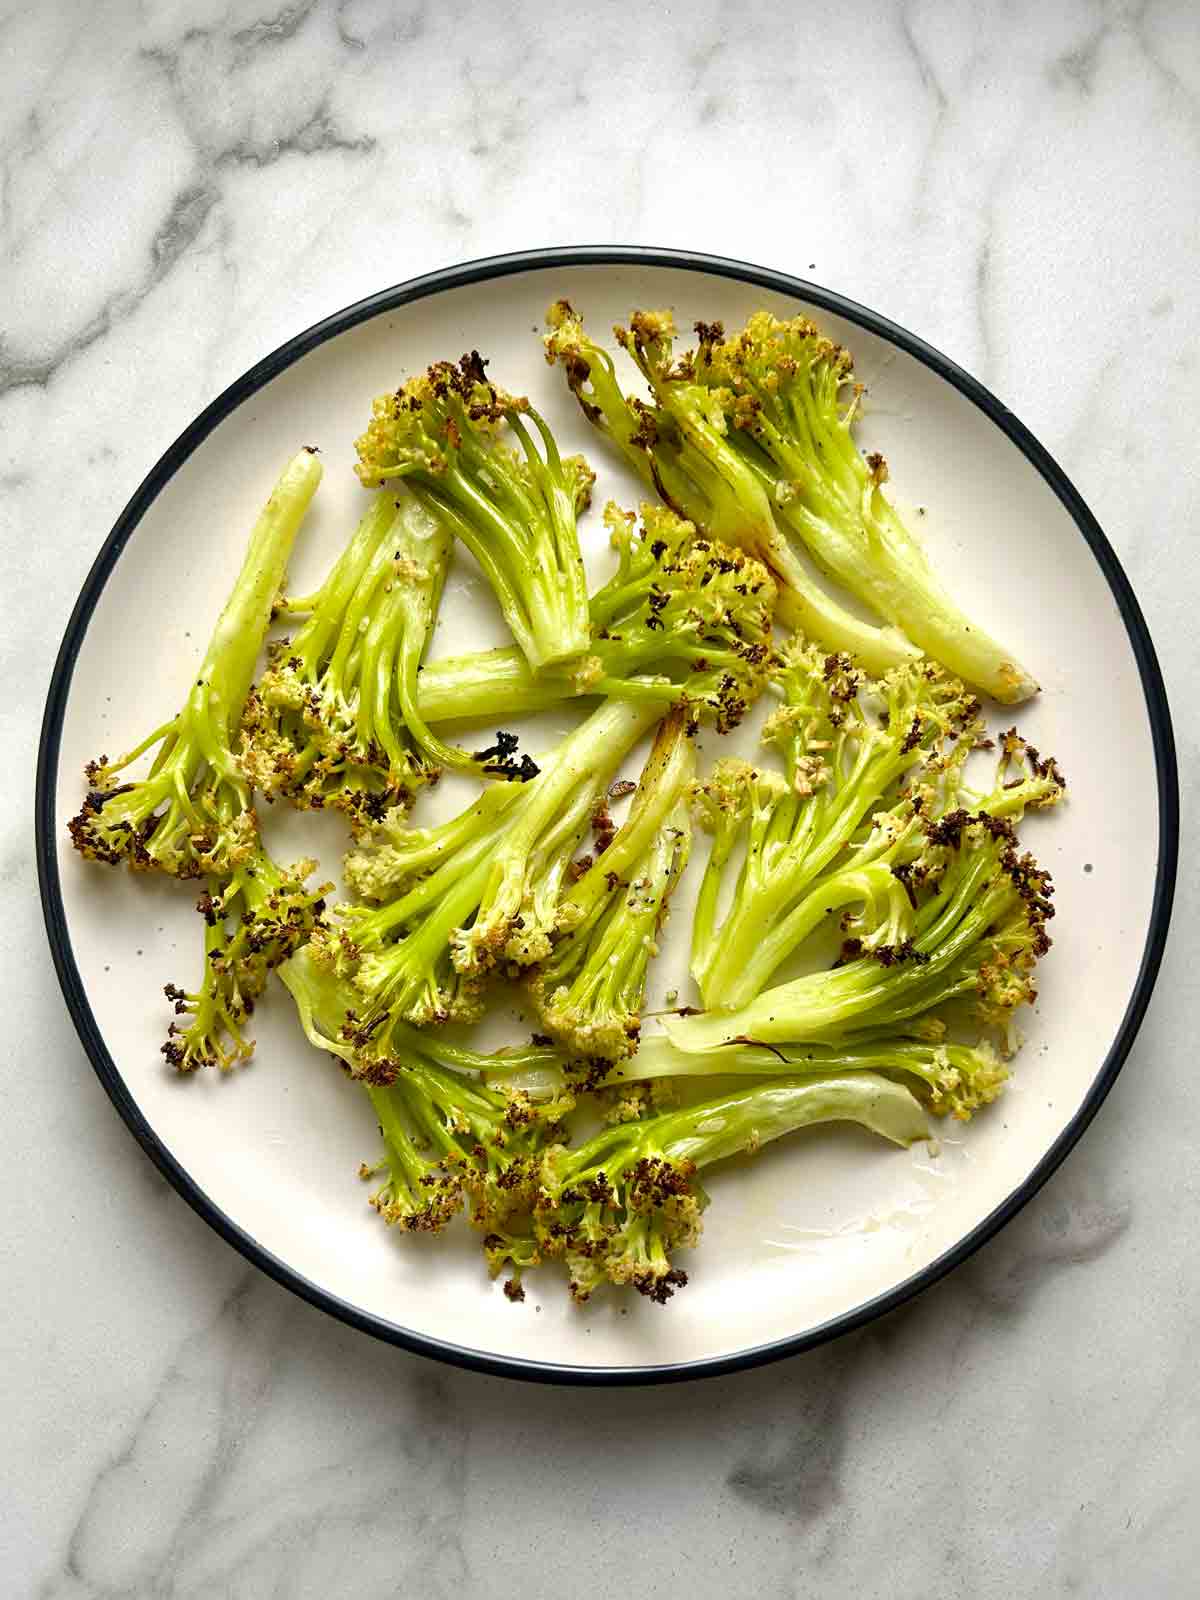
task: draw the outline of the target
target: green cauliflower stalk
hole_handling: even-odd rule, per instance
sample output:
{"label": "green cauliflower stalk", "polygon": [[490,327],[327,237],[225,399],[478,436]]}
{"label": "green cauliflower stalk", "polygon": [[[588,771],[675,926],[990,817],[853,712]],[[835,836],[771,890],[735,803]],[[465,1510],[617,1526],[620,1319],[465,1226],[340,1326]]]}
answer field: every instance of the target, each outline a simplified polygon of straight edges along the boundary
{"label": "green cauliflower stalk", "polygon": [[285,797],[301,809],[337,808],[346,814],[356,832],[380,820],[389,809],[410,804],[415,790],[431,778],[440,764],[470,765],[470,758],[446,746],[431,733],[417,709],[418,674],[436,614],[453,540],[441,524],[402,488],[378,495],[317,593],[303,604],[309,613],[296,634],[270,646],[268,668],[249,698],[243,720],[241,762],[248,777],[270,798]]}
{"label": "green cauliflower stalk", "polygon": [[[395,392],[376,398],[367,430],[356,442],[359,478],[370,487],[403,478],[413,493],[467,546],[490,582],[511,631],[532,671],[585,654],[589,643],[588,599],[575,519],[588,503],[594,476],[580,457],[561,457],[549,428],[527,400],[507,394],[486,379],[484,361],[473,351],[456,364],[439,362]],[[504,443],[506,436],[517,441],[516,451]]]}
{"label": "green cauliflower stalk", "polygon": [[534,1211],[534,1243],[538,1257],[565,1261],[574,1299],[585,1302],[602,1282],[632,1286],[655,1303],[664,1304],[688,1278],[672,1261],[673,1251],[697,1244],[707,1197],[697,1180],[698,1171],[734,1155],[754,1152],[768,1142],[803,1127],[835,1121],[853,1121],[902,1146],[929,1135],[925,1114],[915,1097],[901,1085],[868,1071],[835,1077],[778,1079],[731,1091],[701,1103],[630,1121],[604,1130],[575,1149],[552,1148],[543,1159],[541,1189]]}
{"label": "green cauliflower stalk", "polygon": [[366,1088],[379,1121],[385,1147],[382,1161],[362,1174],[382,1178],[369,1200],[385,1221],[409,1231],[438,1231],[465,1203],[471,1223],[483,1233],[485,1252],[493,1275],[505,1265],[514,1267],[514,1282],[519,1284],[520,1251],[506,1252],[504,1240],[524,1233],[538,1189],[541,1157],[573,1102],[569,1094],[552,1102],[536,1102],[521,1091],[496,1090],[415,1054],[397,1067],[385,1083],[367,1081]]}
{"label": "green cauliflower stalk", "polygon": [[[1027,854],[1019,856],[1012,822],[1004,817],[959,809],[920,826],[922,870],[904,874],[908,908],[898,928],[892,925],[899,899],[856,891],[860,904],[838,966],[771,987],[737,1009],[668,1018],[664,1026],[675,1045],[692,1052],[714,1051],[731,1042],[792,1045],[841,1042],[865,1028],[894,1032],[959,998],[970,997],[982,1022],[1010,1039],[1015,1010],[1036,998],[1034,967],[1051,945],[1045,926],[1053,914],[1050,876]],[[887,930],[886,943],[872,940],[880,926]]]}
{"label": "green cauliflower stalk", "polygon": [[[521,1266],[532,1264],[531,1211],[540,1190],[542,1155],[560,1136],[559,1125],[574,1105],[557,1052],[539,1045],[487,1055],[447,1043],[440,1036],[398,1026],[394,1037],[395,1055],[387,1061],[363,1058],[346,1037],[353,1032],[354,990],[325,969],[304,948],[280,968],[280,976],[292,994],[305,1032],[314,1045],[336,1055],[363,1084],[377,1116],[384,1143],[383,1159],[360,1175],[380,1180],[369,1200],[386,1222],[409,1232],[438,1232],[465,1206],[473,1226],[482,1232],[485,1254],[493,1276],[507,1266],[512,1274],[505,1286],[510,1298],[521,1299]],[[506,1069],[535,1087],[491,1086],[486,1077]]]}
{"label": "green cauliflower stalk", "polygon": [[272,969],[288,959],[306,943],[321,920],[330,883],[308,888],[305,882],[317,864],[308,860],[283,870],[262,850],[238,867],[227,882],[211,881],[196,905],[205,922],[203,979],[193,992],[168,983],[164,990],[178,1017],[189,1017],[188,1023],[173,1022],[161,1052],[180,1073],[213,1064],[225,1072],[251,1057],[254,1046],[243,1031]]}
{"label": "green cauliflower stalk", "polygon": [[713,539],[744,548],[772,572],[779,585],[779,618],[829,650],[851,652],[876,675],[918,655],[917,649],[896,627],[881,627],[856,616],[826,591],[779,522],[768,484],[730,439],[720,404],[697,378],[687,356],[673,366],[671,356],[672,324],[668,313],[635,313],[630,328],[613,330],[651,385],[652,404],[628,397],[620,387],[612,356],[590,338],[577,314],[565,300],[550,307],[545,347],[548,362],[560,364],[586,418],[610,439],[633,469],[667,504]]}
{"label": "green cauliflower stalk", "polygon": [[677,710],[661,723],[626,820],[600,855],[590,862],[562,896],[551,950],[529,981],[541,1025],[573,1052],[616,1060],[637,1050],[649,962],[658,951],[657,939],[667,916],[667,902],[686,864],[691,834],[686,798],[696,766],[685,717]]}
{"label": "green cauliflower stalk", "polygon": [[[783,756],[783,772],[738,761],[719,762],[695,795],[712,843],[693,927],[692,969],[707,1007],[737,1007],[750,1001],[828,913],[863,899],[875,909],[871,948],[900,944],[907,935],[913,874],[927,850],[926,826],[967,801],[995,816],[1020,816],[1027,807],[1054,806],[1064,791],[1055,762],[1044,761],[1011,731],[1005,738],[993,792],[978,796],[965,789],[963,767],[972,750],[987,744],[975,695],[928,661],[895,669],[878,682],[869,681],[848,659],[793,641],[785,651],[778,683],[783,703],[764,726],[764,740]],[[739,846],[740,866],[727,913],[718,921],[718,907]]]}
{"label": "green cauliflower stalk", "polygon": [[[116,762],[103,755],[86,768],[91,789],[79,814],[68,825],[73,845],[86,858],[115,865],[125,860],[134,869],[157,869],[179,877],[227,876],[258,851],[256,819],[251,804],[249,783],[238,763],[235,748],[243,709],[296,534],[323,472],[314,452],[302,449],[285,468],[253,530],[238,579],[220,617],[183,709]],[[155,754],[145,777],[119,784],[117,777],[153,747]]]}
{"label": "green cauliflower stalk", "polygon": [[[826,573],[955,675],[1003,703],[1019,703],[1037,692],[1037,685],[1015,658],[961,611],[933,571],[924,552],[884,492],[888,469],[881,455],[862,455],[853,433],[863,391],[853,380],[853,358],[802,315],[785,321],[761,311],[727,341],[719,324],[698,326],[699,350],[683,360],[690,370],[685,389],[697,383],[710,398],[714,426],[760,484],[775,509],[776,519]],[[638,342],[636,318],[630,345],[658,395],[680,381],[670,367],[670,339]]]}
{"label": "green cauliflower stalk", "polygon": [[[690,1054],[677,1048],[665,1034],[643,1038],[636,1058],[615,1064],[603,1083],[618,1090],[622,1083],[665,1085],[683,1080],[709,1077],[836,1076],[865,1071],[897,1079],[913,1089],[932,1114],[967,1122],[975,1112],[999,1098],[1010,1072],[994,1046],[985,1039],[972,1044],[951,1041],[925,1042],[903,1038],[871,1037],[841,1045],[772,1046],[735,1042],[722,1049],[719,1056]],[[525,1081],[520,1066],[514,1065],[510,1079],[515,1085]],[[505,1069],[493,1068],[498,1082]]]}
{"label": "green cauliflower stalk", "polygon": [[434,723],[454,718],[488,718],[543,710],[566,699],[583,694],[620,698],[666,697],[699,719],[713,719],[720,733],[731,730],[763,688],[772,658],[772,619],[777,589],[767,570],[743,550],[708,539],[665,507],[644,504],[637,533],[633,516],[610,504],[604,513],[618,558],[617,572],[590,598],[591,636],[587,654],[570,663],[533,674],[520,650],[510,647],[427,662],[419,680],[418,705],[421,716]]}
{"label": "green cauliflower stalk", "polygon": [[350,977],[363,999],[356,1024],[362,1050],[381,1058],[390,1057],[395,1021],[425,1023],[478,1017],[486,984],[498,969],[532,965],[549,955],[561,896],[576,850],[603,799],[605,789],[625,755],[661,715],[663,704],[605,703],[543,761],[538,775],[522,785],[501,785],[487,791],[463,814],[438,828],[408,831],[393,825],[381,831],[379,842],[348,856],[346,880],[361,895],[384,902],[376,907],[341,907],[341,926],[314,936],[314,957],[339,975]]}
{"label": "green cauliflower stalk", "polygon": [[[449,1040],[443,1030],[425,1030],[398,1022],[393,1025],[397,1049],[407,1056],[418,1054],[447,1069],[462,1074],[486,1075],[489,1080],[518,1090],[537,1102],[562,1099],[567,1089],[566,1063],[560,1052],[548,1042],[509,1046],[497,1052],[481,1053]],[[379,1077],[378,1056],[360,1056],[350,1036],[356,1032],[355,1017],[360,998],[352,985],[320,963],[309,944],[304,944],[278,968],[278,976],[292,996],[305,1036],[316,1047],[338,1056],[353,1077]]]}

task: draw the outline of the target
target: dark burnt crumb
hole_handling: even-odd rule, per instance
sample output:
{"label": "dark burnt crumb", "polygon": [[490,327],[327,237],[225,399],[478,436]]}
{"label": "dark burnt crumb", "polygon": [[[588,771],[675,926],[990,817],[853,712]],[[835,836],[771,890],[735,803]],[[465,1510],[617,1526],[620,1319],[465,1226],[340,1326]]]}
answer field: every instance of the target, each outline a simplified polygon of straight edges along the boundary
{"label": "dark burnt crumb", "polygon": [[694,331],[702,347],[713,347],[724,339],[724,325],[718,320],[708,323],[699,320],[694,323]]}
{"label": "dark burnt crumb", "polygon": [[498,729],[495,743],[483,750],[473,753],[473,759],[483,762],[490,761],[505,762],[517,750],[519,743],[518,735]]}
{"label": "dark burnt crumb", "polygon": [[572,1063],[569,1068],[573,1085],[581,1092],[592,1092],[603,1085],[611,1070],[611,1063],[601,1059],[589,1059]]}
{"label": "dark burnt crumb", "polygon": [[592,825],[595,842],[595,853],[600,856],[611,843],[617,831],[606,802],[602,801],[593,814]]}
{"label": "dark burnt crumb", "polygon": [[667,541],[659,539],[652,542],[650,546],[650,551],[651,555],[656,562],[660,562],[662,557],[666,552],[668,548]]}
{"label": "dark burnt crumb", "polygon": [[834,969],[860,958],[863,952],[862,941],[856,938],[851,938],[843,941],[838,957],[834,964]]}
{"label": "dark burnt crumb", "polygon": [[1002,735],[1005,745],[1012,745],[1024,751],[1025,758],[1036,776],[1051,779],[1061,786],[1066,786],[1054,757],[1042,758],[1037,748],[1019,738],[1015,726]]}
{"label": "dark burnt crumb", "polygon": [[482,769],[486,774],[504,778],[509,781],[525,782],[537,776],[540,769],[527,753],[522,756],[519,762],[514,759],[520,741],[518,735],[498,729],[495,745],[481,751],[475,752],[472,758],[482,764]]}
{"label": "dark burnt crumb", "polygon": [[613,871],[609,871],[605,875],[606,884],[610,892],[615,892],[621,885],[621,880],[619,874]]}
{"label": "dark burnt crumb", "polygon": [[380,1058],[364,1061],[356,1068],[354,1075],[361,1081],[375,1087],[386,1087],[394,1083],[400,1075],[399,1065],[386,1058]]}
{"label": "dark burnt crumb", "polygon": [[525,1302],[525,1289],[513,1277],[504,1281],[503,1290],[506,1297],[510,1302],[517,1303]]}
{"label": "dark burnt crumb", "polygon": [[603,420],[603,413],[599,406],[585,397],[583,390],[591,375],[590,365],[585,358],[572,351],[562,358],[568,384],[588,420],[594,424],[600,424]]}
{"label": "dark burnt crumb", "polygon": [[594,858],[590,855],[585,855],[578,858],[570,864],[567,874],[569,881],[578,882],[592,866]]}
{"label": "dark burnt crumb", "polygon": [[913,909],[917,909],[917,898],[915,880],[915,863],[899,863],[892,866],[892,874],[902,885]]}
{"label": "dark burnt crumb", "polygon": [[552,1038],[547,1035],[536,1033],[532,1033],[531,1038],[532,1044],[537,1047],[548,1047],[552,1046],[553,1042]]}
{"label": "dark burnt crumb", "polygon": [[831,699],[844,704],[852,700],[858,691],[859,683],[858,675],[854,670],[852,658],[847,653],[831,653],[825,657],[822,669],[823,677],[827,685]]}
{"label": "dark burnt crumb", "polygon": [[487,383],[486,374],[487,361],[481,357],[477,350],[473,349],[460,357],[458,368],[462,383],[470,385]]}
{"label": "dark burnt crumb", "polygon": [[677,1289],[686,1286],[688,1279],[686,1272],[673,1267],[663,1276],[656,1278],[649,1274],[634,1280],[634,1285],[638,1291],[654,1303],[665,1305]]}
{"label": "dark burnt crumb", "polygon": [[1018,837],[1013,824],[1009,819],[995,817],[983,810],[977,813],[976,819],[994,839],[1005,839],[1014,845]]}
{"label": "dark burnt crumb", "polygon": [[631,438],[631,444],[651,453],[658,442],[658,424],[653,411],[645,403],[635,399],[631,404],[638,418],[638,426]]}
{"label": "dark burnt crumb", "polygon": [[609,787],[608,795],[610,800],[617,800],[637,791],[637,783],[631,780],[617,780]]}
{"label": "dark burnt crumb", "polygon": [[931,843],[957,849],[961,842],[963,832],[971,819],[970,814],[964,809],[958,808],[936,821],[926,821],[924,825],[925,834]]}
{"label": "dark burnt crumb", "polygon": [[889,967],[895,964],[910,961],[920,966],[929,963],[930,957],[916,949],[911,939],[907,939],[898,945],[892,946],[881,946],[872,953],[881,966]]}

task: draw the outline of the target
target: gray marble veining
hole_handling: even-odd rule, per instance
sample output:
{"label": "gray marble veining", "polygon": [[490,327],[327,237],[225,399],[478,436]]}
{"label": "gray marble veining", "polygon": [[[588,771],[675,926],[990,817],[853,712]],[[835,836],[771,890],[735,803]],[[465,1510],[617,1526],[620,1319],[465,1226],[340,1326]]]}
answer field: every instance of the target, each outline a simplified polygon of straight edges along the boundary
{"label": "gray marble veining", "polygon": [[451,1371],[366,1342],[254,1274],[194,1217],[135,1150],[97,1085],[63,1011],[40,931],[27,820],[44,687],[65,619],[103,534],[149,465],[212,395],[294,330],[377,287],[449,261],[539,243],[638,241],[708,249],[801,271],[912,325],[991,384],[1071,471],[1126,564],[1155,633],[1175,705],[1185,794],[1197,777],[1195,404],[1200,380],[1200,22],[1189,0],[1083,4],[694,4],[418,5],[370,0],[70,0],[42,7],[0,0],[0,570],[7,602],[0,729],[11,772],[0,834],[0,965],[7,991],[3,1267],[8,1313],[0,1330],[0,1589],[50,1600],[228,1596],[630,1594],[760,1595],[1181,1597],[1194,1592],[1200,1540],[1193,1502],[1200,1403],[1190,1352],[1197,1307],[1194,1022],[1200,1003],[1189,941],[1200,881],[1185,845],[1175,929],[1155,1001],[1126,1071],[1082,1148],[1013,1225],[964,1269],[886,1322],[806,1358],[693,1388],[602,1394],[535,1389]]}

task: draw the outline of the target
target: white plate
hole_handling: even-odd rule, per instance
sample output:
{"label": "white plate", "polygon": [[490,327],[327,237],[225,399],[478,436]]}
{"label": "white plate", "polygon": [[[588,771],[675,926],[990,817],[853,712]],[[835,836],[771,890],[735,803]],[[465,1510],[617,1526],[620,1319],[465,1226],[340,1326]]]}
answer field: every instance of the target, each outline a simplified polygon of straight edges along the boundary
{"label": "white plate", "polygon": [[[381,293],[293,339],[215,401],[150,473],[105,543],[69,624],[50,692],[39,769],[38,850],[48,931],[67,1002],[99,1077],[141,1144],[193,1206],[246,1256],[311,1301],[369,1332],[451,1361],[524,1376],[585,1381],[663,1380],[744,1366],[811,1345],[892,1307],[962,1259],[1015,1212],[1057,1165],[1095,1112],[1128,1051],[1154,981],[1168,918],[1178,834],[1171,729],[1159,672],[1138,606],[1102,533],[1052,459],[990,394],[922,342],[829,292],[744,264],[658,251],[595,249],[539,253],[470,264]],[[1010,1094],[931,1157],[924,1145],[902,1153],[853,1130],[813,1130],[713,1178],[704,1242],[685,1262],[692,1281],[665,1309],[613,1291],[578,1309],[551,1268],[532,1276],[524,1305],[511,1305],[487,1275],[466,1226],[438,1241],[403,1236],[377,1222],[355,1172],[378,1146],[367,1098],[304,1040],[278,987],[256,1016],[257,1061],[234,1077],[174,1078],[157,1054],[169,1016],[161,985],[196,977],[201,933],[186,886],[100,870],[71,853],[63,824],[78,808],[85,760],[127,747],[177,709],[274,473],[301,443],[321,446],[327,469],[292,568],[296,588],[319,574],[350,531],[363,498],[350,466],[371,398],[434,359],[480,348],[501,383],[532,396],[565,447],[584,449],[599,474],[597,501],[641,496],[583,420],[535,335],[548,302],[566,294],[598,332],[639,306],[673,306],[681,329],[700,316],[735,326],[753,309],[808,310],[852,349],[871,398],[862,440],[885,450],[899,500],[927,509],[919,523],[952,590],[1036,673],[1044,692],[1019,718],[1023,733],[1059,758],[1070,785],[1070,805],[1025,827],[1059,889],[1054,939]],[[461,553],[447,589],[435,653],[501,641],[504,633],[490,598]],[[281,816],[275,807],[268,836],[287,859],[311,839],[328,866],[345,844],[336,818]],[[686,981],[687,900],[682,893],[650,998]],[[604,530],[596,510],[583,523],[592,574],[606,570]],[[451,804],[448,785],[418,803],[420,820]],[[577,720],[569,708],[543,723],[543,738]],[[502,1020],[512,1038],[529,1031],[513,1007]]]}

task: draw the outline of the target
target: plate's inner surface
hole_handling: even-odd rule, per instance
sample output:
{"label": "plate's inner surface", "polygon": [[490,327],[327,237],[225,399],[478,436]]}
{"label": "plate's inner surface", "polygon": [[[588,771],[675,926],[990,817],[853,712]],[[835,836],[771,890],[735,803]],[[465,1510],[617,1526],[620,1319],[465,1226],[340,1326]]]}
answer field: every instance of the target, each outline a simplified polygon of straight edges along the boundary
{"label": "plate's inner surface", "polygon": [[[1044,693],[1017,717],[1022,733],[1059,758],[1072,790],[1068,806],[1025,823],[1024,837],[1057,880],[1054,941],[1008,1095],[968,1127],[940,1126],[940,1153],[898,1151],[855,1130],[812,1130],[712,1176],[703,1243],[684,1260],[691,1282],[665,1309],[614,1291],[574,1308],[557,1268],[530,1275],[525,1304],[509,1304],[464,1225],[435,1241],[387,1231],[370,1210],[356,1168],[379,1148],[367,1098],[304,1040],[278,985],[256,1014],[257,1060],[232,1077],[173,1078],[158,1052],[170,1016],[163,983],[194,984],[201,962],[201,928],[188,887],[86,865],[67,848],[63,823],[80,805],[83,762],[102,751],[114,756],[177,710],[242,555],[246,534],[279,468],[301,443],[321,447],[327,473],[297,547],[292,587],[309,589],[347,538],[366,500],[350,468],[371,399],[432,360],[479,348],[499,383],[532,396],[566,449],[582,449],[599,475],[595,503],[581,528],[591,579],[601,582],[611,565],[599,509],[610,496],[632,507],[640,492],[582,420],[558,373],[545,367],[537,334],[546,304],[565,293],[599,332],[637,306],[673,306],[681,329],[698,317],[734,325],[759,306],[792,315],[799,302],[721,277],[669,268],[595,266],[533,271],[432,295],[329,340],[232,413],[184,464],[138,525],[104,590],[79,653],[63,729],[58,788],[59,855],[67,928],[84,988],[113,1061],[153,1130],[203,1192],[257,1243],[315,1284],[373,1316],[435,1339],[504,1356],[596,1367],[701,1361],[804,1333],[893,1288],[942,1256],[1017,1189],[1082,1106],[1119,1028],[1147,937],[1158,847],[1155,771],[1145,703],[1126,629],[1094,557],[1062,504],[1013,443],[953,387],[906,353],[814,307],[811,314],[851,348],[870,397],[861,441],[887,455],[898,502],[925,510],[916,520],[953,592],[1039,677]],[[489,593],[460,550],[443,602],[434,655],[503,642],[505,633]],[[299,817],[273,809],[265,818],[268,843],[284,859],[312,853],[333,870],[347,840],[336,817]],[[673,988],[685,999],[690,904],[706,852],[701,835],[650,983],[651,1007]],[[489,1047],[530,1033],[515,990],[498,1001],[486,1036]],[[461,805],[465,786],[449,783],[419,799],[414,821],[434,821]],[[519,726],[535,751],[576,723],[582,707]],[[733,742],[702,737],[701,760],[754,748],[757,716]]]}

